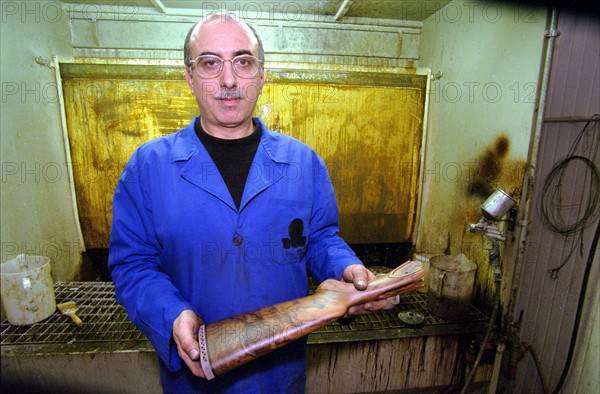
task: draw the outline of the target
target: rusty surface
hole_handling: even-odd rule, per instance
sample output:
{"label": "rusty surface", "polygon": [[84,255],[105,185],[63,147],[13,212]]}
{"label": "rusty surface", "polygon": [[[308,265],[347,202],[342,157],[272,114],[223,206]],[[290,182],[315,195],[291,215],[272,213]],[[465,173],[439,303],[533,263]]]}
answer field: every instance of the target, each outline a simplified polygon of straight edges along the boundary
{"label": "rusty surface", "polygon": [[[294,72],[273,70],[272,83],[267,83],[257,107],[257,115],[264,119],[268,127],[300,139],[315,149],[328,165],[340,209],[341,235],[350,243],[402,242],[410,240],[415,213],[418,168],[421,143],[425,76],[337,72],[304,72],[302,81]],[[184,80],[172,68],[154,69],[147,66],[127,66],[67,65],[62,71],[70,148],[74,172],[76,196],[86,248],[108,248],[112,196],[119,176],[131,154],[143,142],[175,131],[186,125],[198,112],[196,102]]]}

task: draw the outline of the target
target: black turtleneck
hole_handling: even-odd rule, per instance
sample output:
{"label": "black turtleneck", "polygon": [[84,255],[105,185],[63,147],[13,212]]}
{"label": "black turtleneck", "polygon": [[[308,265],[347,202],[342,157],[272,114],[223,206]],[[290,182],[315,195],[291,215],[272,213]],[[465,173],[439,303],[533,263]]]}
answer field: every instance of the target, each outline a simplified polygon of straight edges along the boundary
{"label": "black turtleneck", "polygon": [[206,133],[201,126],[200,117],[195,124],[195,131],[198,137],[207,150],[223,178],[237,208],[239,209],[244,189],[251,165],[258,147],[261,136],[261,128],[255,121],[253,134],[246,137],[231,140],[218,138],[212,136]]}

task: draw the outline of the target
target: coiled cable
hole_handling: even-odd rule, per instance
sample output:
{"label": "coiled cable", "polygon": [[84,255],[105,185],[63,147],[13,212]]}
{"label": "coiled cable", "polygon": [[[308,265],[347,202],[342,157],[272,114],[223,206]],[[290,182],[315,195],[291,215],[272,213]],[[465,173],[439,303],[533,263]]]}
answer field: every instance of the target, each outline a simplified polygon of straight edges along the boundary
{"label": "coiled cable", "polygon": [[[576,249],[578,243],[583,249],[583,230],[600,218],[600,173],[594,161],[598,157],[600,136],[596,132],[598,128],[598,121],[589,121],[582,129],[570,149],[567,156],[554,165],[544,182],[541,194],[540,215],[541,221],[545,228],[552,232],[569,238],[574,236],[568,255],[555,267],[549,270],[551,278],[556,279],[559,271],[563,268]],[[581,183],[588,194],[583,194],[578,204],[565,205],[563,196],[567,191],[572,193],[572,189],[565,181],[570,167],[578,164],[584,166],[584,175]],[[564,217],[564,211],[572,212],[577,209],[576,221]],[[586,135],[591,142],[587,144],[583,143]],[[581,154],[575,153],[581,150]],[[589,157],[583,155],[587,153]]]}

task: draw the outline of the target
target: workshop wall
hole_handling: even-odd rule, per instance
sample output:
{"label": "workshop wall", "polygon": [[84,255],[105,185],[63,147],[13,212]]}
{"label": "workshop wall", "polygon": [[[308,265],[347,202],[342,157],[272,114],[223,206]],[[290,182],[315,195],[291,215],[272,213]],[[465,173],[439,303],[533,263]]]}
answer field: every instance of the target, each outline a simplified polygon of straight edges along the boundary
{"label": "workshop wall", "polygon": [[[481,217],[480,206],[495,188],[500,188],[519,200],[530,141],[531,127],[533,121],[546,19],[546,13],[543,9],[515,7],[500,3],[483,4],[453,1],[425,21],[421,33],[419,67],[430,67],[433,77],[430,82],[427,133],[422,180],[421,209],[416,242],[416,252],[424,254],[463,253],[478,264],[476,298],[490,299],[494,288],[481,235],[469,233],[469,224],[478,222]],[[504,262],[510,264],[510,253],[504,253]]]}

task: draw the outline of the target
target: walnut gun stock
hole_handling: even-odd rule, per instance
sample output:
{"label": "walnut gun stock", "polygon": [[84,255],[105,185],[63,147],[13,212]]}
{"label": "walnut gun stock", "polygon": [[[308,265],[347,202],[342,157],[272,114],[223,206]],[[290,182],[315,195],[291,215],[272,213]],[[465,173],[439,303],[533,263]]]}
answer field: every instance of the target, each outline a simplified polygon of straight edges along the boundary
{"label": "walnut gun stock", "polygon": [[210,380],[215,377],[246,363],[300,338],[344,316],[350,307],[372,301],[383,299],[418,289],[424,286],[423,278],[425,274],[420,262],[408,261],[389,273],[370,282],[367,289],[363,291],[356,290],[353,284],[330,279],[323,282],[312,295],[232,317],[202,326],[199,331],[200,355],[200,363],[206,378]]}

